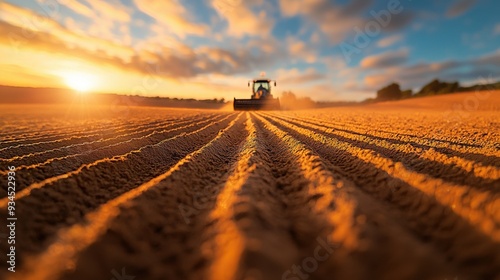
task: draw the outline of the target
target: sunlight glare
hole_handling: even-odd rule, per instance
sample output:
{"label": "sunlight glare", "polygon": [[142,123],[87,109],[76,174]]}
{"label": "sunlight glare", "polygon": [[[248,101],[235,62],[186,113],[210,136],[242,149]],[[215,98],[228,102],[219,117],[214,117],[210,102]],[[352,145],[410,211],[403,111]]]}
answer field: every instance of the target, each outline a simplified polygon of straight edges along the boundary
{"label": "sunlight glare", "polygon": [[95,77],[89,74],[85,73],[78,73],[74,72],[76,73],[69,73],[64,75],[64,79],[66,84],[72,89],[82,93],[87,92],[93,88],[94,88],[95,84]]}

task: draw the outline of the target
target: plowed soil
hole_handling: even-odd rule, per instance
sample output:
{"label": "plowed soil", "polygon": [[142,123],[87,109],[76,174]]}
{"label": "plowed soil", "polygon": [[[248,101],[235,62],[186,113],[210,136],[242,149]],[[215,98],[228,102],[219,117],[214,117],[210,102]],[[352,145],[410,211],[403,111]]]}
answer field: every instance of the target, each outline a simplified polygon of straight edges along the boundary
{"label": "plowed soil", "polygon": [[157,108],[67,108],[58,106],[2,105],[0,116],[0,178],[0,221],[9,218],[7,190],[8,166],[15,166],[16,273],[8,272],[7,255],[10,249],[6,226],[0,231],[1,279],[215,279],[500,279],[500,93],[495,92],[485,97],[473,93],[356,107],[298,111],[243,112],[200,110],[177,110]]}

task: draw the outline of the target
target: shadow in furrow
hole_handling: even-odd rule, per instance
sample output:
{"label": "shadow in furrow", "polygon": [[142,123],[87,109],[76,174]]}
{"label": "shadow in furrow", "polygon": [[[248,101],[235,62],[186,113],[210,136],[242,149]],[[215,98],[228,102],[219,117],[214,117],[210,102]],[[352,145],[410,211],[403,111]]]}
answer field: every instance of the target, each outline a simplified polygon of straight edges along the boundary
{"label": "shadow in furrow", "polygon": [[[69,172],[72,172],[83,166],[87,165],[104,158],[110,158],[118,156],[124,156],[128,153],[147,145],[153,145],[167,139],[183,133],[190,129],[195,130],[212,121],[219,121],[223,115],[215,118],[211,118],[198,122],[195,120],[187,124],[174,125],[165,130],[152,132],[151,134],[104,146],[98,147],[92,150],[87,150],[83,149],[80,153],[76,154],[68,155],[57,158],[50,159],[42,163],[22,168],[17,166],[15,173],[22,174],[17,181],[18,186],[17,191],[23,190],[24,188],[56,176],[60,176]],[[0,187],[0,198],[5,198],[7,194],[7,186]]]}
{"label": "shadow in furrow", "polygon": [[[454,149],[443,147],[439,147],[413,142],[415,141],[408,141],[382,137],[374,135],[370,133],[363,133],[343,128],[336,126],[332,126],[318,122],[314,122],[311,120],[307,120],[301,119],[301,121],[314,124],[320,126],[327,128],[345,132],[388,142],[399,145],[405,145],[409,144],[413,146],[426,150],[433,149],[449,156],[456,156],[465,159],[477,162],[482,164],[489,165],[496,167],[500,167],[500,158],[496,156],[492,155],[486,155],[478,153],[472,152],[464,152],[458,151]],[[431,142],[436,141],[444,142],[453,145],[466,145],[461,143],[455,143],[451,141],[439,140],[435,139],[425,138],[427,140]],[[417,137],[424,138],[420,136],[409,135],[402,133],[398,133],[395,135],[404,135],[412,137]],[[469,147],[480,148],[484,147],[477,145],[471,146]],[[387,133],[394,134],[394,132],[384,131],[382,132]]]}
{"label": "shadow in furrow", "polygon": [[[334,173],[329,172],[324,166],[323,160],[297,140],[265,119],[257,116],[264,126],[278,141],[280,146],[285,146],[289,156],[300,165],[301,176],[307,179],[307,201],[299,206],[303,209],[309,209],[315,216],[322,217],[322,228],[329,228],[324,234],[316,236],[315,247],[304,252],[303,258],[283,274],[283,278],[290,279],[298,277],[304,279],[308,277],[316,279],[442,279],[452,274],[453,269],[445,265],[439,254],[435,254],[431,247],[420,243],[400,227],[396,221],[388,219],[385,209],[376,201],[361,192],[349,181]],[[322,256],[318,254],[321,250],[327,251]],[[408,255],[409,250],[414,253]],[[395,271],[394,267],[400,268]]]}
{"label": "shadow in furrow", "polygon": [[[398,151],[363,141],[351,139],[337,134],[323,131],[297,122],[282,118],[276,117],[282,120],[286,121],[300,127],[311,130],[329,137],[335,138],[341,141],[346,142],[358,147],[375,151],[396,161],[403,163],[406,167],[410,167],[414,171],[421,173],[453,183],[463,185],[467,185],[485,191],[492,193],[500,193],[500,180],[488,179],[475,176],[474,174],[451,164],[447,164],[419,157],[419,155],[409,152]],[[351,132],[347,130],[340,130],[348,133],[376,139],[393,143],[390,139]],[[314,125],[323,126],[315,123]]]}
{"label": "shadow in furrow", "polygon": [[81,126],[75,126],[73,125],[69,128],[58,128],[36,131],[34,133],[31,127],[30,132],[25,134],[20,133],[10,136],[15,139],[12,139],[0,142],[0,150],[9,149],[9,147],[28,145],[39,142],[48,142],[55,141],[73,136],[78,136],[83,137],[86,135],[91,135],[97,132],[101,133],[106,132],[111,133],[117,129],[121,129],[139,127],[145,125],[154,125],[161,122],[157,120],[147,124],[143,123],[138,124],[131,122],[116,124],[115,123],[105,124],[100,127],[88,129],[89,130],[82,131]]}
{"label": "shadow in furrow", "polygon": [[[71,135],[65,138],[61,138],[51,141],[43,141],[27,144],[17,145],[0,152],[0,158],[7,160],[14,159],[17,157],[25,157],[34,154],[38,154],[67,147],[76,146],[98,142],[106,141],[111,138],[111,139],[116,138],[117,135],[124,135],[136,133],[137,129],[142,127],[139,125],[134,125],[132,129],[128,128],[109,131],[105,133],[101,131],[97,131],[92,134],[88,134],[88,132],[84,132],[82,136]],[[152,127],[145,125],[144,129],[153,129],[156,127],[166,126],[176,124],[171,121],[165,121],[163,125],[155,125]],[[179,119],[177,123],[184,123],[197,118],[187,118],[187,120]],[[16,163],[16,167],[22,164]]]}
{"label": "shadow in furrow", "polygon": [[339,148],[329,147],[281,124],[266,116],[267,120],[303,143],[329,163],[327,167],[333,172],[351,180],[361,189],[368,194],[380,200],[385,201],[387,206],[392,212],[393,217],[400,220],[403,226],[407,228],[424,243],[430,243],[445,255],[449,263],[454,266],[464,275],[469,275],[473,279],[492,279],[498,274],[496,269],[500,264],[500,245],[474,227],[465,220],[454,213],[450,207],[442,204],[406,183],[391,176],[373,165],[358,158]]}
{"label": "shadow in furrow", "polygon": [[310,198],[308,192],[307,181],[302,175],[300,168],[293,160],[286,148],[279,144],[279,139],[274,138],[259,125],[255,125],[252,118],[246,125],[250,134],[236,167],[226,183],[223,191],[218,198],[219,203],[211,216],[213,224],[208,231],[209,239],[206,244],[212,249],[214,256],[207,278],[212,280],[249,279],[282,279],[285,272],[301,258],[305,251],[311,247],[324,226],[324,221],[318,216],[313,214],[307,206]]}
{"label": "shadow in furrow", "polygon": [[206,221],[210,211],[215,207],[216,198],[229,174],[231,165],[236,161],[239,149],[246,136],[240,132],[244,129],[241,116],[234,124],[227,127],[208,143],[189,157],[184,159],[183,163],[149,189],[120,208],[119,215],[108,223],[106,231],[79,254],[75,270],[66,272],[62,279],[87,279],[98,278],[126,266],[128,274],[147,279],[201,279],[210,261],[206,256],[206,248],[202,247],[205,240],[202,235],[207,225]]}
{"label": "shadow in furrow", "polygon": [[[93,141],[88,141],[84,142],[78,141],[69,145],[65,145],[50,149],[45,149],[41,151],[33,152],[26,154],[20,154],[16,153],[16,156],[8,159],[2,160],[18,167],[18,168],[23,166],[32,164],[63,155],[68,155],[77,152],[88,150],[92,150],[94,146],[103,146],[103,144],[116,143],[120,141],[120,139],[129,139],[135,136],[147,135],[152,132],[162,130],[166,128],[171,127],[189,122],[190,120],[179,120],[178,122],[166,121],[159,124],[151,126],[147,125],[133,129],[128,129],[120,131],[113,131],[113,133],[107,134],[101,134]],[[196,120],[194,117],[192,120]]]}
{"label": "shadow in furrow", "polygon": [[[47,184],[41,188],[31,190],[30,194],[16,202],[16,217],[24,222],[17,225],[17,240],[16,254],[18,265],[22,265],[25,256],[30,253],[38,253],[44,250],[59,229],[82,221],[86,214],[96,209],[102,204],[131,190],[168,170],[185,156],[201,148],[211,139],[218,135],[220,129],[225,128],[236,115],[232,114],[218,122],[209,124],[197,130],[180,134],[159,144],[144,147],[123,157],[101,162],[82,169],[78,172],[69,176]],[[0,218],[5,219],[7,214],[5,208],[0,213]],[[7,250],[7,243],[0,243],[1,250]],[[0,267],[5,267],[3,263]]]}

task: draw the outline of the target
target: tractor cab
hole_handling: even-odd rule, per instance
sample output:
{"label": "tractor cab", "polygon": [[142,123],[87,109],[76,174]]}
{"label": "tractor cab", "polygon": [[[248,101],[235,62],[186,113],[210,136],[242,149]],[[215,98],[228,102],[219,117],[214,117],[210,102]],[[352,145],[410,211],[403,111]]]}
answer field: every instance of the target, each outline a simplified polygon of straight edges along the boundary
{"label": "tractor cab", "polygon": [[[253,80],[252,83],[252,94],[251,98],[254,99],[274,98],[273,97],[271,93],[271,89],[270,80]],[[274,82],[274,83],[276,87],[276,82]],[[250,82],[248,84],[250,87]]]}

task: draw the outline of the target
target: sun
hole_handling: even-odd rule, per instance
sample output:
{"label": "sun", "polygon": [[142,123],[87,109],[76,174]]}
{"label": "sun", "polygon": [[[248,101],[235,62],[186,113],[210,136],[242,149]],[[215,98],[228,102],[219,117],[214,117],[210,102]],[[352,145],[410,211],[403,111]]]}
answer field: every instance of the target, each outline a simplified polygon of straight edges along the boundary
{"label": "sun", "polygon": [[95,87],[95,77],[89,74],[85,73],[79,73],[73,72],[75,73],[65,73],[64,76],[64,80],[67,85],[68,86],[72,89],[82,93],[86,93],[87,92]]}

